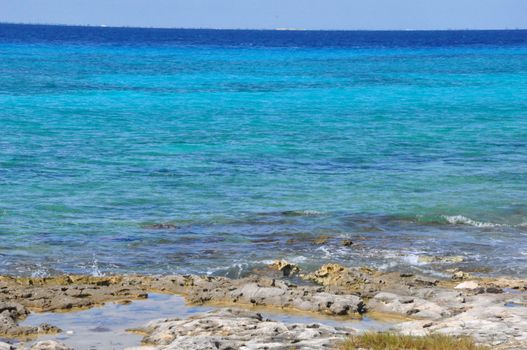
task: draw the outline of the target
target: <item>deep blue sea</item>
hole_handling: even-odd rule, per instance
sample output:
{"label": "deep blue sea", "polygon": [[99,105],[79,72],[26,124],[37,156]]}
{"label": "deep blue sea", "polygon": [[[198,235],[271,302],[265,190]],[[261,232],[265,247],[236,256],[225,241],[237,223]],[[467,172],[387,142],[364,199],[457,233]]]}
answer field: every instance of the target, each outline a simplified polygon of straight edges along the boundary
{"label": "deep blue sea", "polygon": [[[309,269],[329,261],[351,266],[367,265],[383,269],[418,270],[439,275],[453,266],[488,274],[527,275],[527,31],[463,31],[419,32],[190,30],[0,25],[0,274],[39,275],[62,273],[203,273],[237,276],[280,257]],[[317,245],[310,240],[322,235],[328,236],[327,244]],[[444,256],[448,261],[422,260],[421,256]],[[342,239],[352,239],[352,247],[341,246]]]}

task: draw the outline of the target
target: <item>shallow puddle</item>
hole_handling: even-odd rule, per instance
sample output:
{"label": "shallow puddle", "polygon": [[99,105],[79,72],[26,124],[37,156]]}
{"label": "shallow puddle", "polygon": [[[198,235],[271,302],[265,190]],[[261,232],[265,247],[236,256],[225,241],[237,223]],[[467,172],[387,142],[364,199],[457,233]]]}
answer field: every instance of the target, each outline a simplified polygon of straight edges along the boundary
{"label": "shallow puddle", "polygon": [[[26,325],[37,325],[41,323],[49,323],[59,327],[64,331],[57,335],[41,337],[37,340],[52,339],[60,341],[78,350],[121,350],[127,347],[139,346],[142,336],[126,332],[126,329],[140,327],[152,320],[163,318],[184,318],[214,309],[214,307],[204,306],[192,306],[186,304],[183,297],[174,295],[154,294],[149,294],[149,299],[141,300],[126,304],[109,303],[103,306],[81,311],[66,313],[33,313],[21,324]],[[356,329],[386,329],[390,325],[366,318],[359,321],[340,318],[319,317],[300,314],[293,314],[278,312],[264,312],[257,310],[270,319],[282,321],[286,323],[321,323],[333,326],[344,326]]]}

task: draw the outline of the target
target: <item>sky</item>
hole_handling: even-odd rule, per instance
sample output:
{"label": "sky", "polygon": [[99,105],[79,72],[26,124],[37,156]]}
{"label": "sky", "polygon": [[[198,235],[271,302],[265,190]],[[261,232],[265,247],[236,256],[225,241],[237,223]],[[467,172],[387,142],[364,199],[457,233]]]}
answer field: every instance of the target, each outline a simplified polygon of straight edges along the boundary
{"label": "sky", "polygon": [[83,25],[94,25],[150,27],[203,28],[239,28],[262,29],[285,28],[308,29],[465,29],[504,29],[527,28],[527,0],[0,0],[0,22]]}

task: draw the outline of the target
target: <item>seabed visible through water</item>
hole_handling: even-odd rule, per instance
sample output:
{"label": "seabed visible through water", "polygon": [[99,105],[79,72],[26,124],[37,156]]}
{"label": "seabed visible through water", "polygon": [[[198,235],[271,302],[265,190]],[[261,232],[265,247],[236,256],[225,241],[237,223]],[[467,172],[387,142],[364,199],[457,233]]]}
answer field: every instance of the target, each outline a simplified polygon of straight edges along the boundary
{"label": "seabed visible through water", "polygon": [[[27,319],[23,321],[21,325],[37,325],[43,323],[49,323],[62,329],[62,333],[58,334],[39,337],[37,341],[49,339],[53,339],[64,343],[78,350],[119,350],[140,345],[142,336],[126,330],[141,327],[150,321],[163,318],[185,318],[215,309],[215,307],[190,305],[186,304],[184,298],[176,295],[156,294],[149,294],[148,299],[135,301],[127,304],[111,303],[85,310],[63,313],[32,313]],[[390,324],[366,318],[359,320],[325,317],[321,316],[281,312],[263,312],[257,309],[267,318],[288,323],[319,323],[334,326],[349,327],[357,330],[378,329],[387,329]]]}

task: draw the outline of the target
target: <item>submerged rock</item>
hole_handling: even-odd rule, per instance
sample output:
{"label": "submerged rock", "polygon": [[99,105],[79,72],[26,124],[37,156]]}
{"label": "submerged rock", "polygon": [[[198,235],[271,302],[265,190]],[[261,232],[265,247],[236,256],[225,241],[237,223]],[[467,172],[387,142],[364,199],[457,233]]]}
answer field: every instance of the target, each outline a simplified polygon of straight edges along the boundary
{"label": "submerged rock", "polygon": [[317,245],[323,245],[327,243],[329,241],[330,237],[327,235],[320,235],[312,240],[313,243]]}
{"label": "submerged rock", "polygon": [[423,263],[447,263],[451,264],[456,263],[460,263],[464,261],[464,257],[462,256],[419,256],[418,258],[418,262]]}
{"label": "submerged rock", "polygon": [[334,348],[336,343],[348,336],[352,331],[348,329],[331,327],[318,324],[287,324],[263,318],[261,314],[248,311],[232,309],[221,309],[182,320],[177,319],[161,320],[151,322],[141,331],[147,334],[143,340],[144,344],[154,345],[165,350],[188,349],[188,350],[225,349],[312,349]]}
{"label": "submerged rock", "polygon": [[341,241],[341,245],[346,246],[344,247],[349,247],[353,245],[353,241],[349,239],[345,239]]}
{"label": "submerged rock", "polygon": [[143,225],[142,227],[146,229],[169,230],[173,230],[178,228],[179,227],[175,224],[169,223],[154,223],[156,224],[151,224]]}

